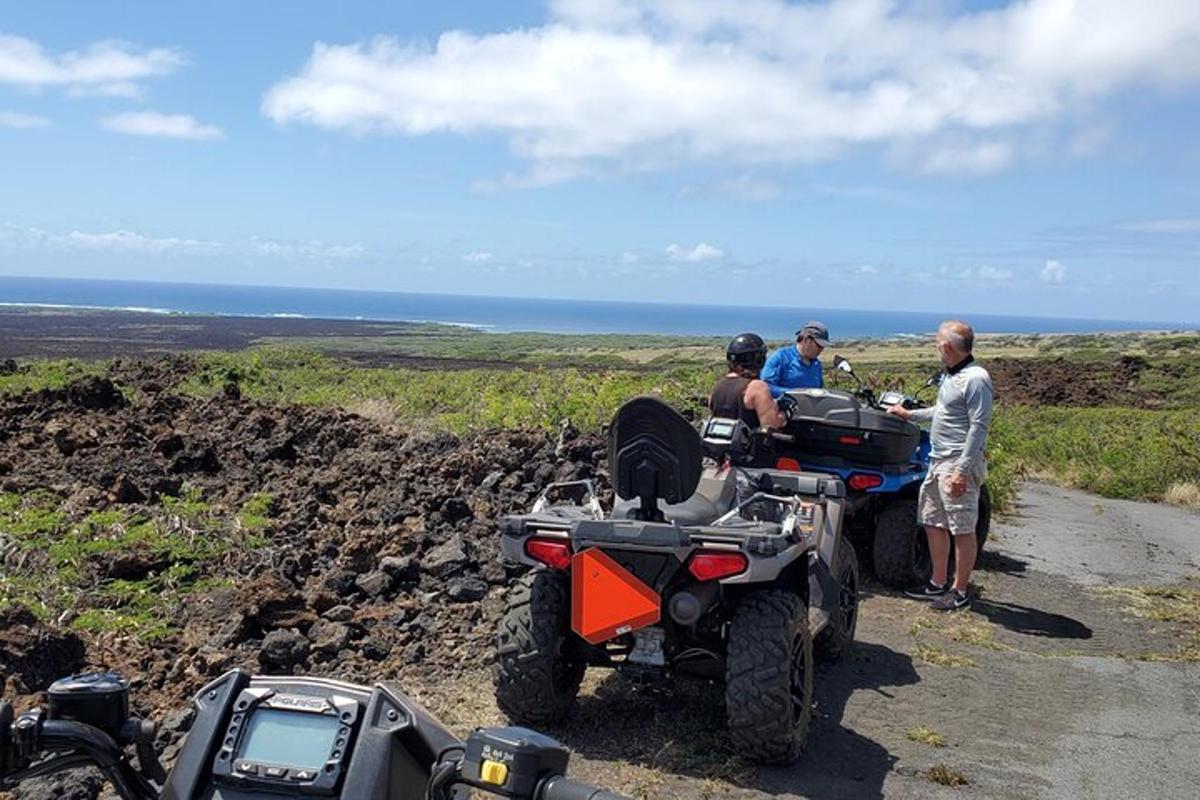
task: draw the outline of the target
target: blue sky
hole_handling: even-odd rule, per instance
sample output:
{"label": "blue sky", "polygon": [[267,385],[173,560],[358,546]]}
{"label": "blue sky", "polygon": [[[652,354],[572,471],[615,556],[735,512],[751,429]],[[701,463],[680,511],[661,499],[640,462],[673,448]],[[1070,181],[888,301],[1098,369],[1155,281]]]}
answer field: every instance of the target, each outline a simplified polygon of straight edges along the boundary
{"label": "blue sky", "polygon": [[797,4],[773,0],[560,0],[548,3],[18,3],[0,1],[0,274],[266,284],[513,295],[999,313],[1197,322],[1200,285],[1200,2],[1156,0],[1132,13],[1117,0],[1000,2],[846,0]]}

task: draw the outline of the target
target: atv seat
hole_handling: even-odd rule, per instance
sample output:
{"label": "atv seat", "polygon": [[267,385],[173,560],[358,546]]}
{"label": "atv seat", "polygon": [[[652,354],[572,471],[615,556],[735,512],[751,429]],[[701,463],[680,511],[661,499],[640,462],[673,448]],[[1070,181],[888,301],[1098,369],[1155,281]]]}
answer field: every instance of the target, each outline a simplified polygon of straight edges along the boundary
{"label": "atv seat", "polygon": [[[629,509],[627,516],[643,521],[661,522],[664,518],[663,505],[687,505],[695,493],[701,477],[702,449],[700,436],[684,418],[662,401],[652,397],[638,397],[624,404],[616,413],[610,427],[608,449],[615,491],[624,500],[638,500],[638,507]],[[688,516],[708,514],[707,499],[700,498],[688,512]]]}
{"label": "atv seat", "polygon": [[[660,500],[657,505],[666,521],[674,522],[682,526],[692,526],[707,525],[733,507],[736,499],[735,481],[721,472],[708,467],[703,473],[696,492],[682,502],[673,504],[664,503]],[[633,519],[638,505],[633,501],[617,500],[614,504],[612,515],[613,519]]]}

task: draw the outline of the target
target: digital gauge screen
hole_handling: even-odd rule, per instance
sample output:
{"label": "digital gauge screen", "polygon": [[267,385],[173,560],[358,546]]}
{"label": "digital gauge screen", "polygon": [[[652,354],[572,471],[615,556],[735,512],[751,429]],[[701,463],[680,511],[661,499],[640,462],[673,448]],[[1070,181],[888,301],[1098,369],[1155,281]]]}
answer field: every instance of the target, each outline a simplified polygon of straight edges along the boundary
{"label": "digital gauge screen", "polygon": [[732,437],[734,429],[734,423],[730,423],[714,421],[709,424],[709,435],[715,437],[727,438]]}
{"label": "digital gauge screen", "polygon": [[237,759],[260,764],[272,764],[318,771],[329,758],[341,723],[337,716],[262,708],[257,710],[250,716]]}

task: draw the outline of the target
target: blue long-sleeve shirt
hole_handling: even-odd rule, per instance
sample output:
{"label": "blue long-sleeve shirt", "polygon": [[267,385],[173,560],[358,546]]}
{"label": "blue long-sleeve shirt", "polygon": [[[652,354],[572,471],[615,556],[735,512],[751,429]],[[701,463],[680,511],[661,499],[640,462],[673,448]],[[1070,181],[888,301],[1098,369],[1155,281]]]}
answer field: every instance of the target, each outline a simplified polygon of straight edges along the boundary
{"label": "blue long-sleeve shirt", "polygon": [[802,388],[823,388],[823,373],[820,359],[815,359],[805,364],[796,346],[789,346],[776,351],[769,357],[760,374],[760,378],[769,385],[772,397],[780,397],[787,389]]}

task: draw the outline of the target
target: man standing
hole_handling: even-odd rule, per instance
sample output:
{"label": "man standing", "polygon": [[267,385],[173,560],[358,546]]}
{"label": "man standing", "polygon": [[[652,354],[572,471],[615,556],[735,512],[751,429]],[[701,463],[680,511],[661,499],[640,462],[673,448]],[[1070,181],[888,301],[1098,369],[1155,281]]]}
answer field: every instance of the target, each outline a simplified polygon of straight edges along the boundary
{"label": "man standing", "polygon": [[780,349],[771,355],[762,370],[761,379],[769,385],[772,397],[779,397],[789,389],[800,388],[821,388],[823,384],[822,366],[819,357],[824,348],[829,347],[829,335],[827,327],[822,322],[810,321],[797,331],[795,346]]}
{"label": "man standing", "polygon": [[[931,420],[931,465],[919,493],[919,522],[924,526],[932,561],[931,581],[927,586],[907,591],[908,596],[933,602],[936,609],[951,611],[969,607],[968,587],[977,552],[976,529],[981,488],[986,476],[984,450],[993,410],[993,390],[989,373],[972,359],[974,332],[966,322],[951,319],[940,326],[936,339],[940,359],[945,369],[934,408],[909,411],[898,405],[888,409],[889,413],[914,422]],[[951,534],[954,540],[956,564],[952,588],[947,581]]]}

